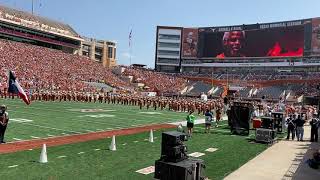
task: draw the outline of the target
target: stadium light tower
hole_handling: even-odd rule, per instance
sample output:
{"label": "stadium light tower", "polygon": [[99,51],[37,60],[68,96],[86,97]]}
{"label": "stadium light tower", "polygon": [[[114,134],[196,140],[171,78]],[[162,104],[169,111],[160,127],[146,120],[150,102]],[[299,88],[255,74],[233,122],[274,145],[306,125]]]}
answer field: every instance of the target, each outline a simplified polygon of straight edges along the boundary
{"label": "stadium light tower", "polygon": [[34,13],[34,0],[32,0],[32,16]]}

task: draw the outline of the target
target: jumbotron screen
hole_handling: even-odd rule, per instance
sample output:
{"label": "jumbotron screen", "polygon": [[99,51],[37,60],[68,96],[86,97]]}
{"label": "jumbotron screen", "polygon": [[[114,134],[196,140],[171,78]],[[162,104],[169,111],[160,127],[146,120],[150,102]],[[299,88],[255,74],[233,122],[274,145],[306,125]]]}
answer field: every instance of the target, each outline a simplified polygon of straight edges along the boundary
{"label": "jumbotron screen", "polygon": [[[220,59],[231,58],[244,58],[251,57],[255,58],[262,57],[296,57],[313,54],[315,50],[319,45],[314,42],[316,38],[311,39],[312,27],[318,26],[319,22],[315,23],[313,19],[306,19],[302,20],[290,21],[273,23],[257,24],[235,26],[215,27],[208,27],[195,29],[195,28],[183,28],[182,45],[182,58],[216,58]],[[313,47],[311,50],[311,40]]]}
{"label": "jumbotron screen", "polygon": [[285,28],[281,28],[262,30],[255,30],[243,31],[243,30],[223,32],[203,32],[202,36],[204,36],[202,41],[203,45],[202,52],[200,49],[200,53],[202,53],[202,57],[229,58],[227,57],[248,57],[289,56],[303,56],[304,42],[304,26],[297,26],[299,27]]}

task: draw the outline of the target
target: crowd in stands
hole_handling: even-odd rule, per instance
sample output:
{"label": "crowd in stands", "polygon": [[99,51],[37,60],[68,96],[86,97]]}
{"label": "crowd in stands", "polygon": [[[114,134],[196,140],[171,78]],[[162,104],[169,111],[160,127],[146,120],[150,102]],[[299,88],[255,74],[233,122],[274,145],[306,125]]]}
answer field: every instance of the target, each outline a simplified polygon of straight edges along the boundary
{"label": "crowd in stands", "polygon": [[296,90],[295,93],[296,96],[306,95],[311,96],[318,96],[320,91],[320,90],[316,89],[318,88],[318,84],[302,84],[299,89]]}
{"label": "crowd in stands", "polygon": [[223,72],[205,73],[200,74],[198,73],[187,73],[185,72],[181,74],[181,76],[188,77],[188,76],[197,77],[204,77],[213,78],[219,80],[228,80],[226,79],[233,80],[256,81],[267,80],[278,80],[287,79],[294,80],[309,79],[313,79],[320,78],[320,73],[318,72],[285,72],[267,71],[263,71],[263,73],[260,72],[262,71],[248,71],[250,72],[244,71],[233,71],[231,72]]}
{"label": "crowd in stands", "polygon": [[112,73],[111,69],[105,68],[99,63],[93,61],[86,57],[63,53],[62,51],[21,43],[3,40],[0,40],[0,59],[1,63],[0,70],[0,91],[7,87],[7,74],[9,70],[13,71],[21,85],[27,89],[38,90],[36,91],[44,90],[67,91],[95,91],[94,88],[84,83],[85,82],[103,82],[113,87],[129,91],[133,90],[132,86],[128,83],[123,81],[118,77]]}
{"label": "crowd in stands", "polygon": [[163,73],[155,72],[151,70],[140,68],[129,67],[124,71],[123,75],[128,76],[133,76],[133,80],[134,82],[143,83],[151,89],[149,90],[153,90],[160,93],[177,93],[183,89],[186,85],[186,80],[174,74],[170,74],[170,75]]}
{"label": "crowd in stands", "polygon": [[[99,90],[84,82],[102,82],[121,90],[133,92],[135,90],[132,84],[123,80],[112,72],[112,69],[105,68],[99,63],[93,61],[86,57],[64,53],[61,51],[33,45],[4,40],[0,40],[0,59],[2,63],[0,65],[0,91],[4,91],[7,86],[7,74],[9,70],[13,71],[16,75],[20,83],[25,89],[37,91],[54,90],[52,91],[94,92]],[[224,72],[215,72],[214,74],[198,75],[188,73],[178,74],[169,74],[157,72],[150,69],[139,68],[135,67],[125,67],[125,71],[119,76],[133,76],[133,83],[141,83],[149,87],[146,91],[155,91],[159,93],[166,93],[177,94],[187,86],[187,81],[185,77],[192,76],[205,77],[224,80],[228,79],[232,80],[257,81],[262,80],[285,79],[297,79],[320,78],[320,72],[314,72],[300,73],[282,72],[280,73],[269,71],[263,73],[259,72],[232,72],[228,73]],[[311,85],[307,84],[294,89],[286,88],[294,91],[297,97],[303,94],[312,95],[317,95],[318,92],[316,84]]]}
{"label": "crowd in stands", "polygon": [[0,19],[3,19],[17,23],[20,25],[36,29],[43,31],[49,31],[62,34],[73,36],[78,36],[78,34],[68,25],[57,22],[41,17],[36,16],[29,13],[9,8],[4,6],[0,6]]}

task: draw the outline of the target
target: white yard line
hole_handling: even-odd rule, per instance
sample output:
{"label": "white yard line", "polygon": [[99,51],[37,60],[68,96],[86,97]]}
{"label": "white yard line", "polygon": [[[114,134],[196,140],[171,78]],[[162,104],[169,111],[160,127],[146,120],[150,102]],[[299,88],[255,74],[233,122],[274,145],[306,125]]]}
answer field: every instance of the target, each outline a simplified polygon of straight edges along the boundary
{"label": "white yard line", "polygon": [[[182,124],[182,126],[186,126],[187,123],[185,119],[184,121],[173,122],[169,122],[166,124],[177,125]],[[196,125],[199,124],[204,124],[205,123],[205,119],[199,119],[195,120],[194,124]],[[225,116],[223,119],[224,120],[219,121],[222,122],[227,120]]]}
{"label": "white yard line", "polygon": [[39,139],[41,137],[34,136],[30,136],[30,137],[35,139]]}
{"label": "white yard line", "polygon": [[[182,124],[182,126],[186,126],[187,123],[185,119],[185,121],[176,122],[170,123],[167,123],[173,125],[178,125]],[[201,124],[205,123],[205,119],[199,119],[195,120],[194,124],[196,125],[197,124]]]}
{"label": "white yard line", "polygon": [[[231,131],[230,130],[222,129],[211,128],[210,131],[215,132],[222,132],[231,133]],[[205,130],[205,128],[203,127],[199,127],[195,128],[195,130]]]}
{"label": "white yard line", "polygon": [[15,138],[11,138],[18,141],[21,141],[23,139]]}
{"label": "white yard line", "polygon": [[13,166],[8,166],[8,168],[13,168],[19,166],[17,165],[11,165]]}
{"label": "white yard line", "polygon": [[84,154],[86,152],[78,152],[80,153],[76,153],[78,154],[81,155],[79,154]]}
{"label": "white yard line", "polygon": [[33,126],[39,127],[43,128],[56,130],[61,131],[63,131],[71,133],[75,133],[80,134],[81,132],[67,130],[56,128],[51,127],[47,126],[38,125],[29,123],[25,123],[21,122],[21,124],[23,124]]}
{"label": "white yard line", "polygon": [[56,158],[64,158],[68,156],[66,156],[59,156]]}

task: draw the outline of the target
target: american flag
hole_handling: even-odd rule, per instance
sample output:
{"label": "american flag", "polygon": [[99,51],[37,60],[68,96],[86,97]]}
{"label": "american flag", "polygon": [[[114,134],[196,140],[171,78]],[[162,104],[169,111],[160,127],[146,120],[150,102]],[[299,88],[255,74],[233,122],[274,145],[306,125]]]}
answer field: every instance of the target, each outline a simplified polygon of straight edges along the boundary
{"label": "american flag", "polygon": [[131,45],[132,34],[132,30],[131,28],[129,35],[129,48]]}

